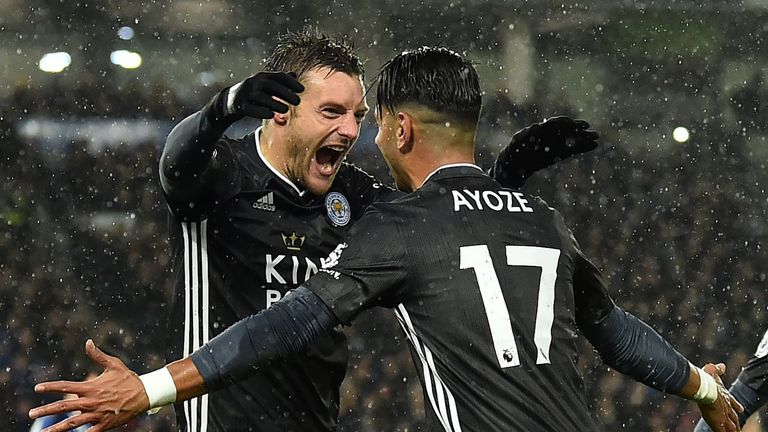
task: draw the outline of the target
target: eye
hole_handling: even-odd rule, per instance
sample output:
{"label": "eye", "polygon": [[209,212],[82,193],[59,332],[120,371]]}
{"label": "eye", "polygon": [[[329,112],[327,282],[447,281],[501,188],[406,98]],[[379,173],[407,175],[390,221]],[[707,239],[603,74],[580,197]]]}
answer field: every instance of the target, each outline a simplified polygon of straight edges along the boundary
{"label": "eye", "polygon": [[336,108],[328,107],[327,108],[323,108],[322,111],[323,115],[328,118],[337,118],[341,116],[342,112]]}
{"label": "eye", "polygon": [[356,113],[355,116],[356,121],[358,124],[362,123],[363,120],[365,116],[365,113]]}

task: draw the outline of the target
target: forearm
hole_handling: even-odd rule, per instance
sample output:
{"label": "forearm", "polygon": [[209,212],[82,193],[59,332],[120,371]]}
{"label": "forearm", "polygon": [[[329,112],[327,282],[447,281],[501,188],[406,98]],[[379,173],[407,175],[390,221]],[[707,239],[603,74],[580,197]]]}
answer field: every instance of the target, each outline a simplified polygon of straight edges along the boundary
{"label": "forearm", "polygon": [[309,343],[322,333],[338,325],[339,321],[322,300],[308,289],[301,286],[286,295],[282,300],[271,307],[234,324],[186,358],[174,362],[161,369],[141,377],[151,408],[196,397],[216,390],[239,381],[268,360],[282,357],[304,350]]}
{"label": "forearm", "polygon": [[172,198],[179,201],[184,201],[194,194],[201,180],[202,174],[210,165],[216,143],[221,137],[233,120],[224,118],[219,114],[223,100],[225,89],[215,97],[202,109],[186,118],[174,127],[167,138],[160,160],[160,178],[164,191]]}
{"label": "forearm", "polygon": [[655,331],[645,323],[615,305],[599,322],[591,323],[580,322],[580,326],[585,335],[602,357],[606,364],[644,384],[664,392],[690,398],[697,392],[700,383],[698,374],[691,370],[689,362]]}
{"label": "forearm", "polygon": [[283,357],[304,350],[309,343],[322,333],[335,327],[339,322],[327,306],[313,293],[306,288],[300,287],[288,293],[281,301],[268,309],[244,319],[229,328],[206,344],[190,356],[203,379],[206,389],[210,391],[235,383],[252,372],[267,360]]}

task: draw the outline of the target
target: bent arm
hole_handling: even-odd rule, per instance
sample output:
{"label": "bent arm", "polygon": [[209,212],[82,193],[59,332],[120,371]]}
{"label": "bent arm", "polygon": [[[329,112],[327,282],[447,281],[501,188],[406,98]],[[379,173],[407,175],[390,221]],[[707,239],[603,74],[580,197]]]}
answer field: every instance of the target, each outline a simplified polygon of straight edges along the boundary
{"label": "bent arm", "polygon": [[216,143],[231,123],[230,119],[224,119],[217,113],[221,111],[220,105],[223,99],[221,93],[215,97],[202,109],[186,118],[173,128],[166,140],[160,161],[160,180],[164,191],[172,199],[176,201],[186,201],[195,196],[202,186],[202,175],[210,165]]}

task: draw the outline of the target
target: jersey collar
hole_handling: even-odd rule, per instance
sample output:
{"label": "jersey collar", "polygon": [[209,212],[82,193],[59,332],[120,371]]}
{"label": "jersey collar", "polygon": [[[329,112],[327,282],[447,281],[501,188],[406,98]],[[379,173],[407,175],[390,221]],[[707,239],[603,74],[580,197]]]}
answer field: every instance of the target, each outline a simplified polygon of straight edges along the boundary
{"label": "jersey collar", "polygon": [[298,187],[295,183],[285,176],[279,171],[266,159],[261,150],[260,145],[260,134],[262,127],[260,127],[255,130],[254,135],[255,144],[258,155],[264,164],[271,170],[273,174],[293,189],[298,195],[298,196],[303,197],[307,191]]}
{"label": "jersey collar", "polygon": [[[472,168],[479,171],[483,174],[483,170],[478,166],[474,164],[468,163],[455,163],[443,165],[437,168],[433,171],[427,176],[422,184],[422,186],[428,182],[431,178],[439,173],[442,174],[441,171],[444,172],[447,170],[455,168]],[[460,171],[470,171],[464,169]]]}

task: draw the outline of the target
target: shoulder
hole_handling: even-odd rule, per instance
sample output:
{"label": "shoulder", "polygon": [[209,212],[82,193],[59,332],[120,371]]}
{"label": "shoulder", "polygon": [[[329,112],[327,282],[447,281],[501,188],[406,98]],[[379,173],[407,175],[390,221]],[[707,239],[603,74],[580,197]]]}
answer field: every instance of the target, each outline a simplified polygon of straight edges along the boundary
{"label": "shoulder", "polygon": [[232,138],[227,136],[223,136],[217,142],[215,146],[215,151],[213,159],[213,165],[218,169],[231,169],[237,172],[242,171],[246,173],[249,178],[257,179],[263,177],[269,173],[269,170],[263,162],[256,149],[255,133],[254,132],[239,138]]}
{"label": "shoulder", "polygon": [[391,189],[367,172],[351,163],[343,162],[342,163],[334,183],[339,185],[348,190],[355,190],[363,188],[384,188]]}
{"label": "shoulder", "polygon": [[402,202],[402,198],[395,201],[389,202],[377,202],[367,207],[360,218],[355,222],[350,232],[358,232],[362,230],[367,232],[374,230],[385,232],[390,236],[398,232],[400,228],[408,218],[409,210],[406,203]]}
{"label": "shoulder", "polygon": [[249,137],[252,143],[253,141],[252,133],[240,138],[232,138],[223,134],[214,145],[214,159],[225,160],[237,160],[247,154],[247,144]]}

